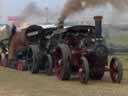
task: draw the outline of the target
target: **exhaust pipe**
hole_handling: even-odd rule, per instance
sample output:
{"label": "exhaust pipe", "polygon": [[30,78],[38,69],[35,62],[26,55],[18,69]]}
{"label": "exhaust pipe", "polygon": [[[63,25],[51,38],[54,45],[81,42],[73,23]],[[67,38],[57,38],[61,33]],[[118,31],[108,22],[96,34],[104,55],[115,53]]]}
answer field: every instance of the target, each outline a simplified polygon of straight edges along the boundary
{"label": "exhaust pipe", "polygon": [[62,20],[60,20],[58,26],[59,29],[63,29],[64,27],[64,21]]}
{"label": "exhaust pipe", "polygon": [[102,21],[103,17],[101,16],[96,16],[94,17],[95,23],[96,36],[97,40],[99,38],[102,38]]}

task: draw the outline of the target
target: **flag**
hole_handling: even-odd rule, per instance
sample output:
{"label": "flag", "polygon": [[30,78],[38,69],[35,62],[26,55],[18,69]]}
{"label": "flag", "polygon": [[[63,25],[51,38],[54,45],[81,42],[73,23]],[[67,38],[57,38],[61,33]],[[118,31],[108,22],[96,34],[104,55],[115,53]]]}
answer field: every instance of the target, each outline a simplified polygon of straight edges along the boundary
{"label": "flag", "polygon": [[8,16],[8,21],[15,21],[16,20],[16,16]]}

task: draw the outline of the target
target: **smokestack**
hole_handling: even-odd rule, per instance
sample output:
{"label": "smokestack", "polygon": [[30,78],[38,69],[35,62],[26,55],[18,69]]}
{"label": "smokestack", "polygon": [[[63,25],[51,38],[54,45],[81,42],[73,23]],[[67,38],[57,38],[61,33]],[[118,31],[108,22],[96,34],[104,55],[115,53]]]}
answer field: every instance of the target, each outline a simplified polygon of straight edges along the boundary
{"label": "smokestack", "polygon": [[95,22],[96,34],[96,38],[101,38],[102,36],[102,21],[103,17],[101,16],[95,16],[94,18]]}
{"label": "smokestack", "polygon": [[63,29],[64,27],[64,20],[65,19],[61,18],[60,17],[58,25],[59,29]]}

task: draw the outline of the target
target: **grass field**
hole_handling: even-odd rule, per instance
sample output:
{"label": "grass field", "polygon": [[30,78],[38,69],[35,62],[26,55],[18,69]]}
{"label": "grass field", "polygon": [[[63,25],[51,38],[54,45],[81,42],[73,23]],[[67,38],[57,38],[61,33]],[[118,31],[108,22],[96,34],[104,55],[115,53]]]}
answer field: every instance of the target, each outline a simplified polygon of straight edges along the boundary
{"label": "grass field", "polygon": [[78,79],[72,79],[68,81],[61,81],[57,80],[55,76],[49,76],[45,75],[42,73],[35,75],[33,75],[29,72],[18,72],[18,71],[6,68],[0,67],[0,96],[128,96],[128,91],[127,93],[128,85],[128,59],[127,55],[123,55],[123,56],[120,55],[121,61],[123,62],[124,70],[124,75],[123,80],[121,84],[116,84],[112,83],[110,78],[109,73],[105,73],[103,80],[99,81],[94,81],[90,80],[88,84],[86,85],[80,83]]}
{"label": "grass field", "polygon": [[111,44],[117,45],[126,46],[128,49],[128,32],[120,32],[114,33],[116,32],[113,32],[109,33],[109,38],[106,39],[108,43],[113,43]]}

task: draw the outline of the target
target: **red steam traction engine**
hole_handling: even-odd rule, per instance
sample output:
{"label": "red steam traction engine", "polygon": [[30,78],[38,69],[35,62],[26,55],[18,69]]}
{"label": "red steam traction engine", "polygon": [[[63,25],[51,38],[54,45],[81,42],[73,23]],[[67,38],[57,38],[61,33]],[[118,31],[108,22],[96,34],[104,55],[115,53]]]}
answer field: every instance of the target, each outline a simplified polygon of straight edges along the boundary
{"label": "red steam traction engine", "polygon": [[61,35],[60,33],[60,37],[62,40],[62,42],[58,44],[57,49],[56,47],[54,55],[55,57],[55,66],[56,76],[61,80],[69,80],[71,76],[71,74],[76,74],[78,75],[81,82],[83,83],[87,83],[89,79],[97,80],[101,80],[104,75],[104,73],[107,69],[108,70],[110,71],[110,75],[113,82],[120,83],[122,79],[123,72],[122,69],[122,65],[118,59],[118,58],[113,57],[111,60],[110,65],[110,69],[106,68],[106,67],[108,64],[108,49],[104,42],[104,40],[102,36],[102,16],[96,16],[94,17],[95,21],[95,26],[86,26],[82,25],[78,26],[74,26],[66,29],[64,33],[63,31]]}

